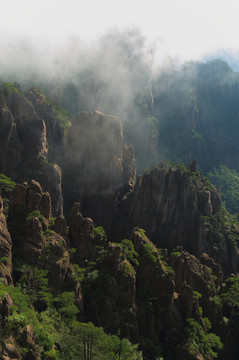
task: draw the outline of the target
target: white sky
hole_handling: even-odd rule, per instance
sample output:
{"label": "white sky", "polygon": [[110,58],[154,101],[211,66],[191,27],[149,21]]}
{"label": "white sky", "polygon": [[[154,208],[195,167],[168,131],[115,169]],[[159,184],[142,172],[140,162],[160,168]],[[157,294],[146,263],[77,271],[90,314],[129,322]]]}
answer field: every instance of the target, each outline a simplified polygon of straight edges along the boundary
{"label": "white sky", "polygon": [[234,51],[239,50],[239,2],[235,0],[83,0],[0,0],[0,43],[9,42],[16,38],[28,37],[40,43],[49,41],[58,44],[71,35],[78,35],[80,39],[88,44],[108,30],[116,27],[122,30],[129,28],[136,27],[140,29],[143,36],[152,41],[157,41],[160,46],[160,52],[167,56],[178,57],[182,60],[199,59],[209,52],[213,52],[219,49]]}

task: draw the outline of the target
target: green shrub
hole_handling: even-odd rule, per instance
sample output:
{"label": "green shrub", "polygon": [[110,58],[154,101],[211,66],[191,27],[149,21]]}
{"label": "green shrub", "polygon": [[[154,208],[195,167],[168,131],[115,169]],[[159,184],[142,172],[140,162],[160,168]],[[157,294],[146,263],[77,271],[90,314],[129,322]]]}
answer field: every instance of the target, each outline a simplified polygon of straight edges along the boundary
{"label": "green shrub", "polygon": [[222,208],[220,212],[209,217],[205,217],[201,216],[201,218],[204,222],[206,231],[207,231],[209,240],[216,252],[220,247],[220,243],[227,243],[231,247],[237,247],[238,237],[237,233],[234,228],[234,224],[239,225],[237,220],[237,216],[229,214],[226,209]]}
{"label": "green shrub", "polygon": [[75,248],[70,248],[69,251],[70,255],[74,255],[77,251],[77,249]]}
{"label": "green shrub", "polygon": [[173,256],[177,257],[181,255],[181,252],[179,251],[172,251],[171,256]]}
{"label": "green shrub", "polygon": [[74,323],[71,333],[66,334],[61,344],[62,350],[62,360],[92,359],[103,360],[111,360],[115,359],[130,360],[143,360],[142,354],[138,350],[138,345],[132,345],[128,339],[121,339],[115,335],[111,336],[106,334],[102,328],[96,327],[91,323]]}
{"label": "green shrub", "polygon": [[226,165],[221,164],[218,168],[214,168],[214,170],[209,172],[208,176],[212,183],[219,187],[222,193],[222,199],[223,203],[229,212],[233,214],[239,211],[239,173],[233,169],[229,169]]}
{"label": "green shrub", "polygon": [[128,261],[123,261],[120,265],[120,269],[124,277],[134,276],[135,274],[134,268],[132,266]]}
{"label": "green shrub", "polygon": [[20,332],[20,329],[26,325],[28,320],[26,316],[22,313],[18,314],[20,313],[15,309],[13,310],[12,308],[11,315],[7,317],[6,322],[7,320],[7,326],[11,329],[12,329],[14,333]]}
{"label": "green shrub", "polygon": [[5,326],[1,330],[1,337],[3,338],[9,335],[13,335],[17,338],[20,334],[21,328],[27,324],[31,324],[34,328],[38,322],[37,318],[36,313],[33,308],[30,307],[31,303],[29,298],[25,293],[24,295],[19,287],[7,286],[0,282],[0,296],[3,300],[8,293],[13,301],[14,305],[10,307],[10,315],[5,320]]}
{"label": "green shrub", "polygon": [[[186,328],[187,342],[186,346],[188,349],[190,354],[197,357],[199,353],[203,355],[205,359],[217,358],[217,352],[223,348],[223,344],[221,343],[220,339],[216,334],[212,333],[206,333],[198,322],[197,323],[195,319],[191,318],[187,320],[189,326]],[[210,321],[206,318],[204,318],[204,323],[207,328],[211,327]]]}
{"label": "green shrub", "polygon": [[167,258],[165,256],[162,252],[162,249],[157,249],[159,258],[160,258],[161,266],[162,264],[162,269],[167,273],[175,274],[175,272],[172,267],[169,266],[167,262]]}
{"label": "green shrub", "polygon": [[196,291],[193,291],[193,299],[197,301],[201,299],[202,295],[202,294]]}
{"label": "green shrub", "polygon": [[140,235],[144,238],[147,237],[146,234],[146,230],[145,230],[141,228],[140,228],[136,231],[138,231]]}
{"label": "green shrub", "polygon": [[239,308],[239,276],[235,277],[229,277],[226,281],[228,287],[228,291],[224,293],[221,294],[221,297],[223,301],[223,303],[230,307],[235,308],[235,309]]}
{"label": "green shrub", "polygon": [[33,88],[35,92],[37,92],[42,95],[44,95],[43,91],[40,87],[35,85]]}
{"label": "green shrub", "polygon": [[13,180],[3,174],[0,174],[0,187],[7,191],[11,191],[10,192],[15,188],[16,184]]}
{"label": "green shrub", "polygon": [[157,264],[158,260],[159,260],[158,257],[158,252],[154,249],[152,245],[148,243],[144,243],[143,247],[143,251],[146,256],[152,263]]}
{"label": "green shrub", "polygon": [[93,231],[93,235],[94,237],[99,236],[100,236],[101,240],[102,240],[105,235],[106,237],[106,234],[104,228],[101,226],[97,226],[99,227],[94,227]]}
{"label": "green shrub", "polygon": [[75,302],[75,296],[74,292],[64,292],[55,297],[54,300],[54,304],[63,321],[69,324],[73,321],[76,320],[76,316],[79,312],[79,309],[76,307]]}
{"label": "green shrub", "polygon": [[54,226],[56,218],[55,217],[51,217],[49,223],[49,228],[52,228]]}
{"label": "green shrub", "polygon": [[126,239],[122,240],[121,244],[120,244],[122,248],[122,255],[123,259],[127,259],[127,260],[135,265],[139,265],[139,263],[137,259],[139,255],[135,250],[132,241],[128,240],[129,239]]}
{"label": "green shrub", "polygon": [[222,300],[220,296],[218,295],[213,296],[215,297],[210,298],[211,303],[212,301],[213,306],[218,307],[220,311],[222,308]]}
{"label": "green shrub", "polygon": [[95,269],[97,270],[94,270],[88,273],[87,276],[87,281],[92,282],[96,281],[98,279],[99,275],[99,270]]}
{"label": "green shrub", "polygon": [[0,87],[0,88],[3,92],[5,96],[11,95],[14,94],[20,94],[20,92],[16,85],[17,84],[11,83],[3,83]]}
{"label": "green shrub", "polygon": [[83,282],[84,278],[85,280],[86,274],[87,269],[85,268],[81,268],[78,264],[74,264],[73,266],[74,272],[73,270],[72,277],[74,281],[76,281]]}
{"label": "green shrub", "polygon": [[178,170],[182,173],[190,173],[189,169],[185,166],[185,164],[181,162],[182,163],[177,163],[173,161],[169,160],[165,160],[161,163],[164,168],[165,168],[165,169],[167,173],[170,169],[175,168],[173,169]]}
{"label": "green shrub", "polygon": [[43,216],[39,210],[35,210],[33,211],[27,215],[27,216],[26,220],[28,221],[34,218],[42,219]]}
{"label": "green shrub", "polygon": [[53,348],[55,344],[54,339],[48,330],[47,326],[46,326],[42,323],[38,322],[35,326],[34,329],[35,335],[37,339],[44,351],[49,351]]}
{"label": "green shrub", "polygon": [[56,119],[60,126],[63,130],[65,135],[66,136],[71,125],[71,118],[69,113],[64,109],[56,102],[50,99],[49,97],[45,97],[45,103],[48,105],[52,106],[52,108],[56,116]]}
{"label": "green shrub", "polygon": [[48,284],[48,276],[47,278],[48,271],[34,267],[24,264],[17,268],[20,278],[17,283],[21,290],[23,294],[26,294],[33,305],[38,303],[39,301],[49,306],[52,302],[52,295],[49,289]]}
{"label": "green shrub", "polygon": [[0,264],[2,264],[6,265],[10,263],[10,259],[7,257],[1,257],[0,260]]}
{"label": "green shrub", "polygon": [[16,183],[11,179],[3,174],[0,174],[0,190],[3,202],[3,209],[5,216],[7,216],[9,207],[10,199],[11,194],[16,185]]}
{"label": "green shrub", "polygon": [[43,360],[57,360],[61,358],[60,355],[59,351],[55,350],[50,350],[48,351],[44,351],[43,358]]}

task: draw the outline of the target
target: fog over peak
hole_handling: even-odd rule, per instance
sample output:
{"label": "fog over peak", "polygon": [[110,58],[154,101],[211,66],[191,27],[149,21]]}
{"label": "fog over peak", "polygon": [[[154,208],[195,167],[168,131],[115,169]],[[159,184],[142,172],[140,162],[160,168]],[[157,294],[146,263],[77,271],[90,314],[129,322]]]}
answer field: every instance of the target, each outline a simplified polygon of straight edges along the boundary
{"label": "fog over peak", "polygon": [[184,0],[155,1],[151,0],[139,2],[122,0],[121,2],[105,0],[100,1],[92,0],[85,2],[73,0],[43,0],[37,3],[29,0],[3,2],[3,14],[0,26],[1,35],[0,40],[0,81],[16,81],[26,88],[33,85],[56,89],[60,82],[72,88],[80,89],[84,110],[97,110],[127,117],[132,116],[132,105],[138,93],[143,91],[150,94],[152,75],[166,69],[171,69],[189,60],[204,61],[215,58],[220,54],[237,70],[238,49],[235,10],[235,3],[231,0],[226,1]]}
{"label": "fog over peak", "polygon": [[[137,28],[149,44],[154,44],[156,61],[164,61],[168,58],[175,58],[181,62],[193,59],[203,60],[206,55],[224,51],[231,51],[231,53],[238,53],[239,46],[237,37],[239,24],[237,19],[238,5],[235,0],[200,0],[165,0],[130,1],[124,0],[120,1],[104,0],[100,1],[94,0],[83,1],[73,0],[42,0],[38,2],[27,0],[11,0],[7,1],[1,0],[2,12],[0,28],[1,66],[5,55],[11,64],[11,57],[17,58],[18,55],[26,58],[28,54],[33,61],[41,54],[40,60],[44,65],[50,54],[64,54],[64,49],[69,39],[80,39],[81,45],[89,47],[95,46],[99,39],[107,33],[113,32],[117,29],[122,32]],[[34,50],[27,51],[30,42]],[[22,53],[17,52],[22,48]]]}
{"label": "fog over peak", "polygon": [[[134,144],[137,158],[142,158],[141,169],[148,165],[148,157],[152,158],[151,165],[159,161],[158,146],[159,124],[167,121],[166,113],[171,113],[171,100],[182,101],[184,95],[193,103],[193,98],[190,94],[193,90],[193,82],[199,80],[206,83],[211,68],[207,61],[220,57],[224,58],[234,70],[239,69],[239,47],[237,39],[237,7],[234,1],[179,0],[159,1],[150,0],[138,2],[134,1],[91,0],[84,2],[73,0],[43,0],[37,3],[27,0],[10,0],[3,4],[3,14],[0,26],[0,81],[19,82],[24,91],[34,85],[40,86],[45,94],[59,103],[75,116],[81,111],[98,111],[120,117],[124,126],[125,144]],[[227,73],[232,70],[223,62],[213,63],[214,72],[219,73],[220,83],[228,81]],[[164,150],[161,145],[160,156],[164,159]],[[169,94],[169,102],[165,102],[164,96]],[[160,107],[156,109],[157,100]]]}

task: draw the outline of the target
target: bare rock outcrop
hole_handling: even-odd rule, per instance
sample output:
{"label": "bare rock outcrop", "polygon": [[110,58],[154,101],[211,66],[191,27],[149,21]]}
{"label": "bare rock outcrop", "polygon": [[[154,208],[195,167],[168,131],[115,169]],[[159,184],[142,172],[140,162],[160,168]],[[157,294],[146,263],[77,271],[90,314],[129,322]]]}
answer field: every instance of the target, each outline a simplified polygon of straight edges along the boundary
{"label": "bare rock outcrop", "polygon": [[40,118],[44,119],[47,129],[48,153],[48,158],[50,162],[56,163],[60,166],[62,166],[65,157],[66,145],[66,132],[57,119],[57,114],[52,102],[46,97],[40,89],[36,87],[33,87],[28,90],[26,94],[26,98],[32,103],[36,111]]}
{"label": "bare rock outcrop", "polygon": [[[50,115],[46,112],[40,112],[40,107],[34,108],[33,97],[26,97],[19,85],[15,84],[3,84],[0,88],[0,171],[18,182],[29,181],[34,178],[41,182],[43,185],[52,196],[52,212],[56,215],[62,215],[63,211],[63,203],[61,185],[61,169],[55,164],[48,162],[49,136],[46,122],[50,124],[53,120],[49,119]],[[56,114],[54,120],[56,123]]]}
{"label": "bare rock outcrop", "polygon": [[77,250],[75,257],[77,262],[81,262],[89,258],[94,244],[94,237],[93,232],[94,224],[91,218],[83,218],[82,214],[79,212],[80,204],[76,202],[73,207],[70,215],[69,224],[69,237],[71,246]]}
{"label": "bare rock outcrop", "polygon": [[43,192],[42,188],[38,182],[32,180],[30,184],[26,183],[21,184],[17,184],[12,194],[12,200],[9,209],[8,222],[13,241],[13,246],[17,254],[23,261],[32,266],[36,266],[42,269],[48,270],[49,285],[53,292],[57,293],[65,289],[72,290],[76,290],[80,286],[74,280],[72,276],[73,270],[70,260],[67,243],[67,230],[65,224],[64,218],[58,219],[58,223],[63,224],[56,226],[56,231],[58,228],[58,233],[51,229],[49,224],[51,217],[51,201],[50,196],[47,192]]}
{"label": "bare rock outcrop", "polygon": [[[215,293],[216,288],[222,284],[222,279],[220,265],[215,263],[214,260],[208,257],[208,260],[205,265],[205,254],[201,257],[202,263],[194,256],[186,251],[172,252],[169,261],[169,265],[174,269],[175,273],[175,280],[176,290],[180,291],[180,286],[185,282],[194,290],[195,288],[199,292],[203,294],[206,298],[213,297]],[[214,273],[220,274],[219,279]]]}
{"label": "bare rock outcrop", "polygon": [[182,171],[171,166],[168,169],[165,165],[160,165],[151,170],[149,173],[145,173],[139,177],[130,200],[129,221],[134,226],[139,226],[145,229],[150,238],[161,247],[172,248],[178,245],[182,245],[191,252],[199,256],[206,247],[203,216],[209,216],[220,211],[220,196],[218,191],[204,182],[203,178],[196,172],[194,176],[188,171]]}
{"label": "bare rock outcrop", "polygon": [[[162,260],[162,256],[153,243],[152,243],[141,229],[135,228],[131,237],[134,248],[138,255],[138,260],[139,264],[136,268],[136,281],[137,285],[136,292],[136,301],[138,329],[139,338],[152,338],[153,342],[157,342],[160,335],[160,324],[170,322],[171,310],[174,305],[173,302],[173,298],[175,287],[173,279],[173,274],[167,270]],[[149,356],[153,356],[153,350],[148,349]],[[163,313],[161,309],[164,309]]]}
{"label": "bare rock outcrop", "polygon": [[8,109],[4,95],[0,91],[0,126],[1,130],[0,135],[0,168],[2,172],[7,174],[12,178],[15,174],[14,168],[15,170],[19,166],[21,159],[21,146],[17,131],[15,122],[12,114],[10,110]]}
{"label": "bare rock outcrop", "polygon": [[211,299],[216,296],[218,290],[222,284],[222,271],[220,265],[218,264],[211,258],[208,255],[204,254],[198,259],[193,255],[184,250],[179,249],[179,252],[177,249],[171,253],[168,261],[169,265],[174,269],[175,273],[174,279],[175,283],[175,291],[180,294],[180,311],[186,319],[192,317],[194,300],[194,291],[200,294],[200,302],[204,310],[204,316],[210,316],[208,317],[216,316],[215,311],[215,307],[212,302]]}
{"label": "bare rock outcrop", "polygon": [[[98,326],[102,326],[110,332],[114,332],[119,327],[122,336],[130,338],[134,342],[143,343],[144,355],[148,358],[155,358],[158,353],[158,343],[163,344],[164,353],[176,359],[196,359],[203,355],[199,351],[196,358],[190,351],[186,344],[188,335],[185,329],[188,325],[188,318],[193,319],[201,329],[201,333],[207,335],[207,331],[203,317],[207,316],[217,322],[220,317],[220,310],[215,305],[212,299],[216,297],[222,281],[220,266],[215,261],[204,254],[200,261],[193,255],[179,248],[174,250],[169,256],[167,250],[159,250],[147,237],[142,229],[135,227],[130,240],[117,244],[107,243],[95,253],[91,251],[86,277],[83,283],[84,301],[84,321],[92,321]],[[132,244],[127,249],[126,244]]]}
{"label": "bare rock outcrop", "polygon": [[239,240],[238,232],[235,224],[229,226],[226,217],[221,211],[221,200],[219,190],[215,187],[195,169],[196,164],[191,164],[188,169],[182,165],[176,166],[166,163],[162,163],[151,170],[138,177],[133,191],[129,192],[120,204],[118,213],[115,214],[112,238],[118,239],[130,236],[133,227],[139,227],[145,229],[147,234],[154,243],[159,247],[171,250],[177,246],[181,246],[185,249],[199,258],[204,253],[209,254],[216,262],[221,264],[226,276],[232,272],[237,273],[239,270],[239,252],[237,244]]}
{"label": "bare rock outcrop", "polygon": [[123,145],[123,132],[121,123],[118,117],[103,114],[97,111],[93,112],[81,112],[74,122],[69,132],[66,160],[64,171],[66,205],[71,208],[75,201],[80,201],[81,205],[81,210],[85,216],[93,218],[97,225],[102,225],[104,228],[109,229],[115,205],[116,199],[120,192],[126,193],[134,184],[135,180],[135,162],[133,148]]}
{"label": "bare rock outcrop", "polygon": [[55,216],[62,216],[63,214],[63,206],[62,183],[62,172],[60,167],[56,164],[46,162],[41,163],[42,173],[38,174],[38,178],[40,182],[44,187],[49,192],[51,196],[52,206],[52,214]]}
{"label": "bare rock outcrop", "polygon": [[38,156],[42,156],[44,159],[47,155],[47,150],[46,127],[45,122],[39,117],[34,108],[32,104],[27,100],[18,84],[11,85],[7,84],[2,86],[2,95],[5,99],[5,103],[14,120],[14,125],[16,128],[19,140],[21,144],[21,161],[22,171],[27,171],[30,167],[34,168],[35,162]]}
{"label": "bare rock outcrop", "polygon": [[50,197],[48,193],[43,193],[41,186],[36,181],[32,180],[30,184],[26,183],[21,184],[17,184],[12,194],[12,200],[9,209],[8,221],[9,223],[9,228],[13,238],[13,243],[15,248],[22,257],[33,264],[37,264],[39,257],[45,246],[45,242],[44,231],[48,228],[51,212]]}
{"label": "bare rock outcrop", "polygon": [[3,213],[3,203],[1,197],[0,198],[0,278],[4,279],[5,286],[6,285],[12,284],[12,244],[11,237],[8,231],[5,215]]}

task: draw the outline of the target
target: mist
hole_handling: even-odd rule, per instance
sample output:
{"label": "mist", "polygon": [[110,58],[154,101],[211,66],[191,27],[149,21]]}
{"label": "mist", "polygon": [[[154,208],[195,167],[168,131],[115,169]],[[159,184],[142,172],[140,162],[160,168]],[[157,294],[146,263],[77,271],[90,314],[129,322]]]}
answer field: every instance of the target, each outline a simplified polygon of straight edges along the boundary
{"label": "mist", "polygon": [[[216,42],[214,46],[204,41],[209,22],[205,22],[201,39],[195,29],[195,15],[187,17],[184,25],[186,1],[180,1],[173,9],[178,11],[177,16],[170,6],[161,7],[161,12],[155,15],[155,7],[151,3],[146,6],[138,6],[138,16],[135,8],[131,4],[127,10],[117,4],[117,9],[109,5],[110,14],[107,18],[103,11],[103,7],[98,7],[99,15],[94,17],[92,13],[93,9],[88,6],[86,12],[83,6],[81,15],[75,3],[70,0],[68,8],[60,1],[54,17],[52,5],[55,1],[47,9],[47,4],[44,0],[36,9],[32,4],[28,8],[27,16],[21,13],[21,7],[17,6],[13,14],[11,31],[5,32],[0,41],[1,50],[0,59],[0,82],[18,82],[24,90],[36,85],[40,87],[46,95],[59,103],[75,117],[81,111],[99,111],[106,114],[120,117],[124,130],[124,142],[128,145],[134,144],[139,171],[151,166],[168,157],[167,145],[163,146],[164,142],[160,134],[163,127],[169,122],[174,123],[175,114],[184,114],[185,109],[196,109],[190,91],[194,91],[194,83],[200,81],[198,74],[203,69],[202,59],[206,63],[221,54],[225,57],[228,52],[219,51],[225,44]],[[115,16],[116,9],[122,15],[122,26]],[[187,4],[190,15],[194,14],[192,6]],[[5,17],[2,25],[10,29]],[[232,61],[236,64],[236,47],[233,56]],[[202,8],[198,8],[199,12],[203,19]],[[178,105],[174,111],[170,104]],[[208,8],[207,18],[212,9]],[[190,31],[185,25],[191,24]],[[128,21],[123,20],[124,13]],[[37,10],[42,17],[40,21]],[[136,24],[131,26],[134,18]],[[203,80],[207,81],[206,74]],[[213,23],[218,23],[214,18]],[[212,39],[212,33],[208,38]],[[177,127],[179,122],[175,120]]]}
{"label": "mist", "polygon": [[[0,58],[0,77],[1,81],[16,81],[25,87],[33,85],[40,85],[47,88],[52,84],[56,86],[57,83],[67,84],[71,83],[80,88],[82,84],[87,87],[84,102],[87,108],[81,110],[99,110],[105,112],[109,111],[109,103],[115,103],[113,110],[117,114],[120,108],[124,108],[128,102],[132,99],[137,92],[148,86],[151,75],[151,68],[153,60],[153,52],[152,48],[147,48],[145,39],[138,30],[134,29],[126,32],[120,32],[117,30],[113,30],[98,39],[90,46],[85,45],[78,36],[72,36],[66,40],[63,44],[59,44],[48,42],[49,41],[34,43],[34,41],[27,38],[2,44],[2,50]],[[96,92],[98,100],[88,99],[93,95],[88,92]],[[117,98],[117,104],[113,97]],[[106,101],[106,98],[112,98]]]}

